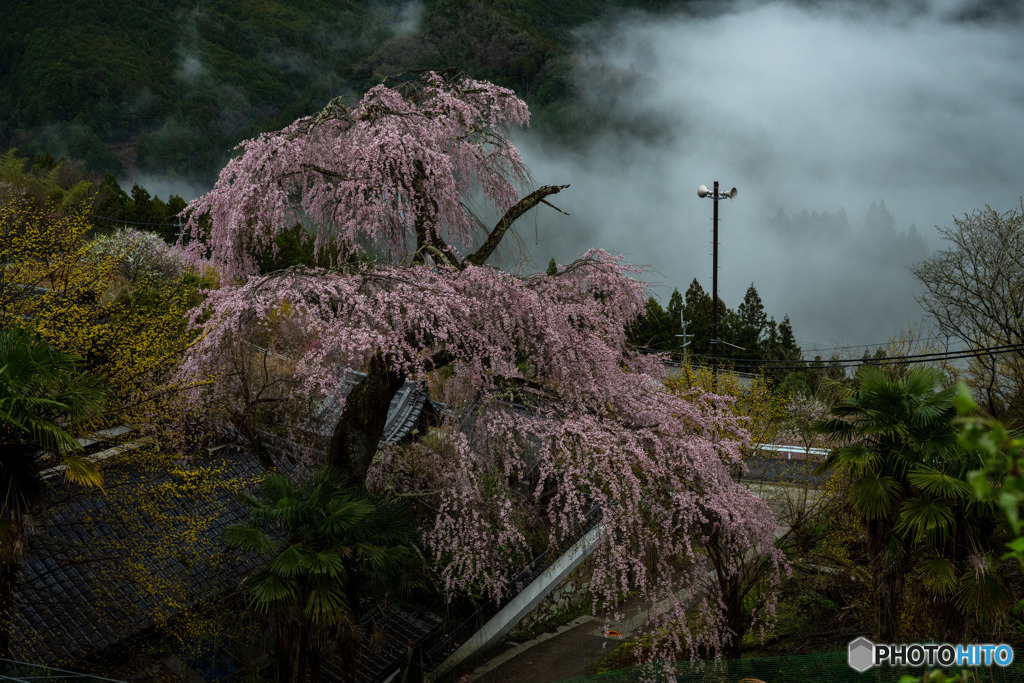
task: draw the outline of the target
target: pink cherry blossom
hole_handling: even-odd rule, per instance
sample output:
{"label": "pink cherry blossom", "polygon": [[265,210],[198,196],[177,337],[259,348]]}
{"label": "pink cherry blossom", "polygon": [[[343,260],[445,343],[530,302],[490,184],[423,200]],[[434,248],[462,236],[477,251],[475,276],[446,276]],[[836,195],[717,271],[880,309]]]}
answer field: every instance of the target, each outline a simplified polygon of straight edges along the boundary
{"label": "pink cherry blossom", "polygon": [[[441,423],[414,444],[375,452],[378,435],[369,434],[370,454],[355,472],[376,488],[414,497],[431,511],[422,533],[447,593],[472,590],[500,597],[529,556],[526,529],[541,524],[555,541],[568,541],[590,508],[603,511],[592,583],[600,596],[614,602],[631,589],[669,606],[655,615],[657,657],[693,656],[699,643],[720,646],[728,636],[716,596],[687,593],[707,572],[701,548],[714,537],[738,557],[756,550],[774,557],[776,574],[784,561],[772,548],[776,524],[767,506],[728,476],[749,436],[721,397],[704,394],[678,395],[664,389],[662,358],[638,354],[626,343],[626,326],[643,312],[646,290],[623,260],[595,248],[550,276],[504,272],[485,263],[511,221],[562,187],[547,186],[521,200],[516,187],[526,180],[525,167],[505,128],[528,121],[526,106],[510,91],[454,74],[429,73],[402,87],[375,86],[351,109],[334,100],[322,113],[242,144],[210,193],[190,204],[187,248],[193,258],[213,260],[224,274],[220,284],[193,313],[192,324],[202,331],[177,379],[195,385],[212,376],[193,397],[221,413],[245,414],[252,402],[235,358],[240,347],[288,359],[291,374],[274,399],[307,406],[334,394],[346,368],[429,382],[446,405]],[[316,233],[316,247],[337,246],[335,267],[257,274],[254,254],[299,220]],[[467,196],[477,188],[507,218],[487,233],[466,208]],[[687,627],[686,613],[701,613],[703,629]],[[386,411],[389,394],[376,397]]]}

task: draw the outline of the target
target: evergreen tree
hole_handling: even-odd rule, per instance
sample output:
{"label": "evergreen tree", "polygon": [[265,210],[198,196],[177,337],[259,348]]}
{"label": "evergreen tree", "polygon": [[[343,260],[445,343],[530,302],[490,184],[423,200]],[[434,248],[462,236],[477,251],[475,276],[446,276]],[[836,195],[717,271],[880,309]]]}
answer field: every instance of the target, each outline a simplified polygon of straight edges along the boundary
{"label": "evergreen tree", "polygon": [[94,214],[100,217],[119,220],[126,220],[128,213],[128,205],[131,200],[129,196],[120,186],[115,176],[111,172],[106,172],[97,190],[97,195],[93,205]]}
{"label": "evergreen tree", "polygon": [[778,331],[779,337],[779,342],[782,352],[781,357],[790,360],[797,360],[802,358],[802,349],[797,345],[789,317],[787,314],[779,325]]}
{"label": "evergreen tree", "polygon": [[739,325],[735,332],[735,343],[745,348],[747,353],[746,357],[755,358],[763,357],[768,348],[762,346],[762,338],[767,334],[767,319],[762,300],[752,282],[747,290],[743,300],[738,309],[738,319]]}
{"label": "evergreen tree", "polygon": [[717,301],[718,309],[718,339],[724,342],[717,345],[716,355],[720,358],[749,358],[749,349],[736,341],[741,327],[740,317],[738,312],[727,307],[720,297]]}
{"label": "evergreen tree", "polygon": [[873,202],[869,208],[864,223],[867,234],[880,237],[890,238],[895,236],[895,219],[887,208],[883,198],[879,204]]}
{"label": "evergreen tree", "polygon": [[672,334],[673,327],[668,313],[658,302],[654,297],[649,297],[646,302],[644,313],[630,326],[629,335],[629,340],[634,344],[661,351],[669,349],[674,338]]}
{"label": "evergreen tree", "polygon": [[673,336],[682,334],[682,321],[684,318],[684,305],[682,296],[677,289],[674,289],[669,301],[667,312],[672,328],[671,332]]}
{"label": "evergreen tree", "polygon": [[687,333],[692,335],[690,349],[693,354],[710,354],[711,325],[712,311],[710,295],[704,291],[695,277],[685,292],[684,299],[683,315],[687,322]]}

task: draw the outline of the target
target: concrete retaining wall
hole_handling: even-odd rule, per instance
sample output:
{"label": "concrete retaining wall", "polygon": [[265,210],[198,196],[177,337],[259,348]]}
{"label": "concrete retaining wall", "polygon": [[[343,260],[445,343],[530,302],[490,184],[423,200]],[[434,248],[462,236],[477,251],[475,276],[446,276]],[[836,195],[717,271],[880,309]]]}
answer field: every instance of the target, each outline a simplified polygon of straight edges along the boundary
{"label": "concrete retaining wall", "polygon": [[597,539],[603,528],[598,526],[587,533],[549,567],[459,648],[439,667],[425,676],[426,682],[437,681],[464,661],[497,643],[514,628],[585,560],[592,554]]}
{"label": "concrete retaining wall", "polygon": [[593,568],[593,558],[587,558],[564,578],[530,613],[523,617],[516,627],[508,633],[508,637],[514,640],[531,637],[536,634],[563,623],[572,617],[579,616],[581,612],[590,613],[593,601],[590,589],[590,579]]}

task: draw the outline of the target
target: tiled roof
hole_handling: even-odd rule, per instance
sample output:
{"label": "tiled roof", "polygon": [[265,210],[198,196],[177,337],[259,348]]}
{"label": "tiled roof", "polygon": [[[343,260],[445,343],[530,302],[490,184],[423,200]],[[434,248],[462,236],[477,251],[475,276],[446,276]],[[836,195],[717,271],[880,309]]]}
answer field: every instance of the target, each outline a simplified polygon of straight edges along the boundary
{"label": "tiled roof", "polygon": [[[254,454],[237,447],[199,464],[209,466],[211,472],[196,495],[182,495],[183,487],[173,485],[177,476],[165,470],[149,472],[128,454],[104,463],[105,490],[79,490],[72,496],[54,486],[50,491],[46,521],[29,534],[29,555],[22,563],[13,611],[11,658],[51,666],[68,665],[154,627],[155,614],[173,615],[185,605],[235,588],[245,574],[259,563],[253,558],[238,558],[226,552],[222,540],[224,527],[246,520],[246,510],[231,494],[232,487],[211,487],[212,479],[234,482],[249,481],[265,471]],[[366,647],[359,680],[376,681],[380,668],[403,659],[410,643],[418,642],[438,623],[436,617],[412,615],[392,606],[387,613],[375,617],[386,632],[382,651]],[[394,443],[406,438],[429,412],[430,401],[422,387],[408,381],[392,402],[383,441]],[[277,437],[275,448],[287,449],[288,443]],[[50,477],[51,486],[61,477]]]}
{"label": "tiled roof", "polygon": [[[106,492],[91,489],[68,496],[52,488],[47,519],[28,536],[30,555],[21,563],[13,614],[12,659],[53,666],[68,664],[154,626],[154,615],[175,610],[160,597],[197,600],[217,594],[236,584],[250,567],[244,562],[221,552],[223,528],[245,520],[245,511],[226,489],[205,489],[203,494],[183,498],[170,473],[150,474],[124,462],[104,467]],[[216,463],[223,479],[252,479],[260,471],[254,458],[243,454]],[[200,529],[189,525],[185,519],[208,521]],[[168,545],[176,531],[182,533],[181,543]],[[146,499],[146,509],[134,508],[142,496]]]}
{"label": "tiled roof", "polygon": [[[374,639],[368,636],[363,642],[357,677],[358,683],[374,683],[384,679],[407,661],[409,649],[417,646],[440,626],[442,622],[441,618],[431,613],[412,614],[392,604],[382,610],[376,607],[363,619],[364,628],[368,631],[371,621],[377,631],[383,631],[383,637]],[[326,661],[321,678],[329,682],[345,680],[343,673],[336,661]],[[379,641],[379,645],[375,647],[370,644],[370,640]]]}
{"label": "tiled roof", "polygon": [[[433,410],[433,403],[424,387],[415,381],[407,380],[391,401],[388,417],[381,440],[382,444],[400,442],[407,438],[422,420],[425,414]],[[321,405],[316,417],[322,436],[330,437],[330,430],[337,421],[342,409],[341,397],[348,395],[359,381],[365,378],[365,373],[346,371],[338,385],[338,393],[324,401]]]}

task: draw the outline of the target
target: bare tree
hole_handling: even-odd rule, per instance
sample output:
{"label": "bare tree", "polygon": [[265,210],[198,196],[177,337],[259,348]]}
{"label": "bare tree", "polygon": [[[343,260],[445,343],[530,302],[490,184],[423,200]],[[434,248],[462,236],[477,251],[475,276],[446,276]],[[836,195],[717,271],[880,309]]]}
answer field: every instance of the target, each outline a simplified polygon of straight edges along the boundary
{"label": "bare tree", "polygon": [[951,245],[914,267],[912,271],[925,287],[925,292],[917,300],[934,319],[940,332],[979,351],[964,373],[964,377],[977,394],[983,407],[994,416],[1018,420],[1024,417],[1024,348],[1009,353],[993,354],[981,351],[995,346],[1024,344],[1024,199],[1020,211],[1014,209],[1001,214],[989,207],[954,220],[953,228],[938,228]]}

